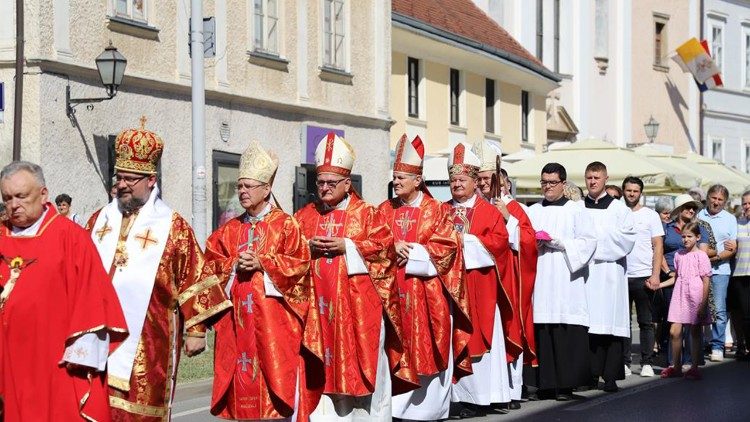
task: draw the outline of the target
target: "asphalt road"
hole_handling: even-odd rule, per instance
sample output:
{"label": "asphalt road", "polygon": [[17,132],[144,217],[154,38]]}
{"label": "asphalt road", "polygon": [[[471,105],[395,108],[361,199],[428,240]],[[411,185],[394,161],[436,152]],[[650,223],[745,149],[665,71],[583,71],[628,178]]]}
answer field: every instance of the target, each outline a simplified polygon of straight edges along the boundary
{"label": "asphalt road", "polygon": [[[523,403],[522,409],[512,411],[508,414],[493,414],[467,419],[471,421],[510,421],[531,418],[538,421],[573,421],[577,422],[594,421],[678,421],[682,422],[699,421],[750,421],[750,363],[728,359],[721,363],[709,363],[702,370],[704,377],[702,381],[691,381],[679,379],[642,378],[635,373],[619,383],[621,390],[616,393],[606,393],[599,391],[576,393],[576,400],[569,402],[544,401]],[[209,380],[178,386],[172,419],[177,422],[194,422],[217,420],[208,412],[211,384]],[[638,372],[638,367],[634,365],[634,372]]]}

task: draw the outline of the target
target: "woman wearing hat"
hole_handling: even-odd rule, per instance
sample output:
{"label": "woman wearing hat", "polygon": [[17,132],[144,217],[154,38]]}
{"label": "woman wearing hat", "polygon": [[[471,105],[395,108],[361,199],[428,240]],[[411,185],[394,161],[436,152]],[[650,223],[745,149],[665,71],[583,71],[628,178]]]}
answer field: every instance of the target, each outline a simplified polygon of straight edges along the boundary
{"label": "woman wearing hat", "polygon": [[[667,326],[666,318],[676,278],[674,259],[676,252],[683,247],[681,231],[685,224],[692,222],[698,222],[700,227],[700,232],[699,249],[708,253],[713,235],[710,228],[707,224],[699,224],[702,222],[697,219],[697,214],[703,205],[688,194],[683,194],[676,197],[674,207],[671,213],[671,221],[664,225],[664,257],[668,270],[668,276],[659,286],[662,292],[663,300],[662,304],[663,308],[659,313],[662,317],[660,324]],[[682,359],[686,362],[690,360],[689,353],[685,353]]]}

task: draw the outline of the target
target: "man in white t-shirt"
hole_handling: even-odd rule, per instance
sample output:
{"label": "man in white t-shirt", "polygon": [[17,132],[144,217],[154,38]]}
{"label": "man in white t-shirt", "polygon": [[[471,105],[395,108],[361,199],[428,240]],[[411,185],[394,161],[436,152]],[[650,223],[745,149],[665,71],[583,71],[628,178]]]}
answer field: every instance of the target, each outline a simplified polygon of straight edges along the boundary
{"label": "man in white t-shirt", "polygon": [[[664,230],[659,215],[653,210],[642,205],[641,198],[643,187],[643,181],[636,177],[627,177],[622,184],[625,202],[633,213],[634,227],[637,234],[635,246],[627,256],[627,271],[629,294],[629,309],[635,304],[640,333],[641,359],[641,377],[653,377],[652,357],[655,339],[654,335],[653,306],[654,293],[660,282],[660,264],[663,258],[663,240]],[[632,339],[627,339],[625,347],[625,355],[626,373],[629,373],[629,368],[632,361],[631,348]]]}

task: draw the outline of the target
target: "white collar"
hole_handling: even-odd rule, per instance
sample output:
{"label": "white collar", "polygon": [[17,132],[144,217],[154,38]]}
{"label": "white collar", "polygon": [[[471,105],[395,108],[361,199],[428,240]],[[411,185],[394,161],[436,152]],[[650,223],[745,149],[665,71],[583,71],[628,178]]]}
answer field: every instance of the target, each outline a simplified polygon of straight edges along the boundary
{"label": "white collar", "polygon": [[587,197],[588,197],[594,201],[596,204],[602,198],[607,195],[607,193],[606,189],[596,198],[591,197],[587,192]]}
{"label": "white collar", "polygon": [[49,210],[45,209],[42,215],[30,226],[26,228],[23,228],[12,226],[11,230],[14,237],[28,236],[35,236],[40,228]]}
{"label": "white collar", "polygon": [[459,202],[454,199],[452,202],[455,205],[467,208],[473,208],[476,202],[477,197],[476,192],[474,195],[462,203]]}
{"label": "white collar", "polygon": [[350,198],[349,194],[347,193],[344,199],[334,206],[330,206],[327,204],[323,203],[323,208],[326,210],[343,210],[347,208]]}
{"label": "white collar", "polygon": [[421,204],[423,198],[423,194],[422,191],[418,191],[418,193],[417,197],[413,200],[409,202],[404,201],[404,200],[399,198],[400,201],[402,205],[409,207],[419,207]]}
{"label": "white collar", "polygon": [[272,207],[270,201],[257,216],[253,216],[251,215],[246,211],[243,221],[247,223],[249,222],[262,220],[271,210]]}

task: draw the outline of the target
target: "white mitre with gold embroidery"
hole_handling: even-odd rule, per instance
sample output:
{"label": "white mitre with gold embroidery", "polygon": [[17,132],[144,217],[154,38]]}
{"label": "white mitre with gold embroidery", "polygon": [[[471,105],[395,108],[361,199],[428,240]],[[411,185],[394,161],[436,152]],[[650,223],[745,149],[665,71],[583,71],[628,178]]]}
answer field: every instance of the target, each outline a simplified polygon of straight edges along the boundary
{"label": "white mitre with gold embroidery", "polygon": [[333,132],[329,132],[327,136],[317,145],[315,153],[315,160],[317,173],[332,173],[348,177],[351,173],[355,157],[356,157],[352,146],[345,140],[337,135]]}
{"label": "white mitre with gold embroidery", "polygon": [[474,143],[471,150],[481,161],[479,172],[490,171],[496,171],[496,160],[498,156],[501,156],[501,151],[499,147],[485,140],[481,140],[481,141]]}
{"label": "white mitre with gold embroidery", "polygon": [[257,141],[252,141],[250,145],[241,156],[239,168],[238,180],[243,178],[252,179],[264,183],[271,184],[275,175],[278,165],[278,157],[265,151]]}

